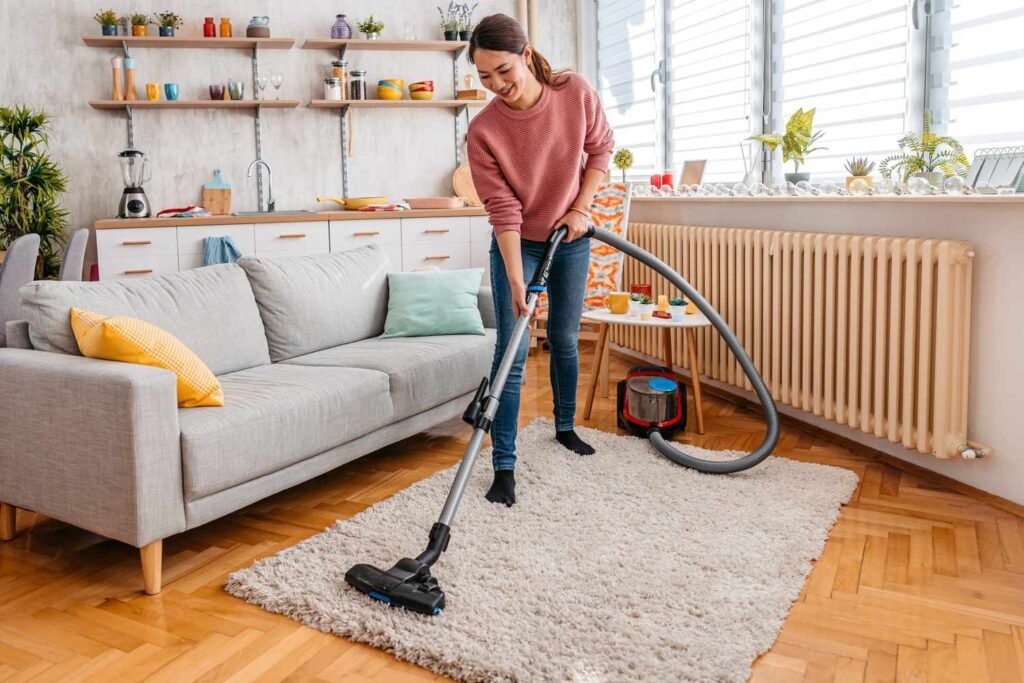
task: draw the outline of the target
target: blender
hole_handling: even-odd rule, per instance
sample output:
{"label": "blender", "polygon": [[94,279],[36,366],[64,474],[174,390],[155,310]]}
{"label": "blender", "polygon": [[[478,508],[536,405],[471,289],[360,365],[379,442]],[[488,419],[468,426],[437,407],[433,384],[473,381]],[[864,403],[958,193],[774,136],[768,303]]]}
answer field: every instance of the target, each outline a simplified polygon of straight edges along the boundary
{"label": "blender", "polygon": [[127,149],[118,155],[125,187],[119,204],[118,213],[118,218],[145,218],[151,215],[150,204],[143,190],[143,184],[151,178],[143,152],[133,149]]}

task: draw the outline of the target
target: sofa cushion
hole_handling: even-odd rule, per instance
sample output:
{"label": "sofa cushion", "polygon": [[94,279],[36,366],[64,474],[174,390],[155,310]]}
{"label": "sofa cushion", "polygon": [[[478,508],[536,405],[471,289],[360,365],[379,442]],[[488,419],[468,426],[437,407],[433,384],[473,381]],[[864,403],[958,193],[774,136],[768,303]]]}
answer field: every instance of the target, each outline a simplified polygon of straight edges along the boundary
{"label": "sofa cushion", "polygon": [[394,419],[399,420],[422,412],[475,389],[483,377],[489,375],[495,344],[495,329],[486,329],[484,335],[453,335],[403,338],[377,338],[365,340],[290,359],[287,364],[297,365],[363,368],[387,373],[390,379],[390,390],[395,412]]}
{"label": "sofa cushion", "polygon": [[274,364],[253,368],[219,377],[226,397],[224,407],[179,410],[185,501],[200,498],[278,470],[368,433],[393,421],[393,411],[386,374],[368,369]]}
{"label": "sofa cushion", "polygon": [[274,362],[343,344],[377,336],[383,331],[387,304],[387,274],[389,263],[386,253],[378,245],[368,246],[336,253],[286,258],[243,258],[238,262],[248,275],[266,328],[271,358]]}
{"label": "sofa cushion", "polygon": [[43,281],[31,283],[20,289],[23,313],[29,324],[29,334],[32,345],[36,350],[81,355],[70,325],[70,308],[75,307],[107,315],[139,318],[168,332],[193,351],[217,375],[270,363],[265,332],[248,279],[239,265],[220,265],[134,280],[102,282],[71,282]]}

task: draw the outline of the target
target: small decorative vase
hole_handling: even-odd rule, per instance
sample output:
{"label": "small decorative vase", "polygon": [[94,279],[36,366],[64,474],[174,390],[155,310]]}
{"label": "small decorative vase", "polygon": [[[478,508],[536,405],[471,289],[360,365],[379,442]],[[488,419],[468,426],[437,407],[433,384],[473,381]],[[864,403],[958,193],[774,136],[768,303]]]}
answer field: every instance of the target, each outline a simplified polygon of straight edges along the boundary
{"label": "small decorative vase", "polygon": [[366,40],[378,40],[381,35],[377,32],[365,32],[363,35]]}
{"label": "small decorative vase", "polygon": [[641,320],[650,320],[652,316],[655,309],[655,304],[652,303],[648,304],[639,303],[638,306],[639,315]]}
{"label": "small decorative vase", "polygon": [[685,315],[686,309],[686,305],[669,305],[669,311],[673,320],[681,320]]}
{"label": "small decorative vase", "polygon": [[808,181],[809,183],[810,173],[808,172],[803,172],[799,173],[785,173],[785,180],[788,182],[797,183],[803,181]]}
{"label": "small decorative vase", "polygon": [[159,37],[174,37],[175,33],[175,28],[167,26],[159,26]]}
{"label": "small decorative vase", "polygon": [[458,36],[459,40],[467,42],[471,40],[472,34],[472,30],[464,30],[458,32]]}
{"label": "small decorative vase", "polygon": [[143,37],[147,36],[147,26],[143,25],[132,25],[132,36]]}
{"label": "small decorative vase", "polygon": [[352,27],[345,14],[337,14],[335,22],[331,27],[331,39],[348,39],[352,38],[353,32]]}
{"label": "small decorative vase", "polygon": [[111,25],[101,25],[102,36],[117,36],[117,27],[116,23]]}
{"label": "small decorative vase", "polygon": [[454,31],[444,30],[444,39],[447,41],[454,41],[458,40],[458,31]]}

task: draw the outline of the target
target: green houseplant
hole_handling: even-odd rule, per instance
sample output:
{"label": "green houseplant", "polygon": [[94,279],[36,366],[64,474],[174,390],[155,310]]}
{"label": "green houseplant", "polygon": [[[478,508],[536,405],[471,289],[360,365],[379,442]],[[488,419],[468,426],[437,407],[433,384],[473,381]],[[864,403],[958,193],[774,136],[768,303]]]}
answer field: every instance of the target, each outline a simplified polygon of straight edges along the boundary
{"label": "green houseplant", "polygon": [[809,179],[810,173],[799,173],[800,164],[806,163],[806,156],[820,149],[828,149],[813,146],[823,135],[823,131],[813,132],[813,121],[816,109],[811,109],[805,112],[801,107],[790,118],[786,125],[786,132],[782,134],[766,134],[754,136],[747,138],[760,141],[773,153],[781,144],[783,151],[783,163],[794,161],[794,173],[786,173],[786,180],[793,183]]}
{"label": "green houseplant", "polygon": [[634,161],[633,153],[627,148],[621,148],[615,152],[612,160],[615,167],[619,169],[622,173],[622,182],[626,183],[626,171],[633,165]]}
{"label": "green houseplant", "polygon": [[454,0],[450,0],[449,4],[446,11],[439,6],[437,8],[441,18],[441,27],[446,40],[455,41],[459,38],[458,34],[460,29],[459,6]]}
{"label": "green houseplant", "polygon": [[949,136],[941,136],[932,132],[930,116],[926,113],[924,119],[922,133],[920,137],[913,133],[907,133],[898,142],[901,151],[886,158],[879,165],[880,172],[887,179],[898,172],[901,180],[905,182],[912,176],[923,176],[934,186],[941,187],[945,177],[955,175],[966,176],[969,163],[962,146],[957,140]]}
{"label": "green houseplant", "polygon": [[117,28],[118,18],[115,12],[111,9],[98,11],[93,18],[100,24],[102,35],[107,36],[117,36]]}
{"label": "green houseplant", "polygon": [[852,182],[857,179],[862,179],[870,186],[874,185],[871,174],[875,166],[875,162],[869,162],[867,158],[861,158],[853,157],[846,161],[845,168],[849,174],[846,180],[846,186],[848,191]]}
{"label": "green houseplant", "polygon": [[384,28],[384,23],[376,18],[371,14],[368,18],[358,23],[357,28],[359,32],[363,33],[365,38],[369,40],[377,40]]}
{"label": "green houseplant", "polygon": [[40,256],[35,275],[40,279],[55,277],[59,271],[59,255],[62,251],[68,214],[59,204],[59,196],[66,191],[67,181],[61,169],[46,152],[49,136],[50,117],[46,113],[19,106],[14,108],[0,107],[0,250],[5,250],[12,241],[26,234],[35,233],[40,236]]}
{"label": "green houseplant", "polygon": [[162,37],[174,37],[176,29],[181,27],[183,22],[181,17],[175,13],[170,11],[166,11],[154,14],[154,21],[159,27],[159,35]]}

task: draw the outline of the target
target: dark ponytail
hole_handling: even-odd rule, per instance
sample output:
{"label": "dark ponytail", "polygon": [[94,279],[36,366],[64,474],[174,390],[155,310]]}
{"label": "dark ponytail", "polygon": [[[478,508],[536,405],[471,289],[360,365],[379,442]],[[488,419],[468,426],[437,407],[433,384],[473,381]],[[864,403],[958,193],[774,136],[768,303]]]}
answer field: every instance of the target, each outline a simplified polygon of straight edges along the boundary
{"label": "dark ponytail", "polygon": [[[505,14],[494,14],[485,18],[474,28],[469,45],[468,60],[474,64],[474,54],[477,49],[505,52],[523,55],[529,42],[525,32],[519,22]],[[534,47],[528,65],[534,76],[542,83],[556,88],[564,84],[566,70],[553,71],[547,59]]]}

